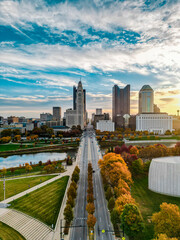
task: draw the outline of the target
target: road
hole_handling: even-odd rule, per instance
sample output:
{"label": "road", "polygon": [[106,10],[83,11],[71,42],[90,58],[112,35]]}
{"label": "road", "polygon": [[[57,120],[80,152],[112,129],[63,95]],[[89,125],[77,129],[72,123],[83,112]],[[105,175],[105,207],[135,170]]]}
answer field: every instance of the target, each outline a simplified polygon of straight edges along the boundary
{"label": "road", "polygon": [[[112,230],[109,213],[108,211],[104,193],[102,181],[98,164],[99,157],[100,155],[99,150],[94,132],[91,126],[89,126],[83,136],[82,146],[82,152],[80,162],[80,177],[78,189],[77,199],[75,208],[73,224],[72,223],[73,228],[72,228],[70,236],[70,240],[87,240],[87,223],[86,225],[87,217],[86,207],[87,185],[87,172],[88,162],[91,162],[94,170],[93,177],[94,192],[95,202],[95,207],[96,209],[95,214],[97,221],[95,227],[95,240],[114,240],[114,235],[113,237],[112,232],[107,232]],[[103,234],[102,231],[104,228],[105,232]]]}
{"label": "road", "polygon": [[86,225],[87,217],[86,206],[87,186],[87,178],[88,158],[88,151],[89,147],[88,146],[89,144],[88,135],[84,134],[84,137],[82,141],[83,146],[79,165],[80,169],[80,177],[78,186],[77,199],[74,214],[74,219],[72,224],[73,228],[71,230],[70,236],[70,240],[86,240],[87,238],[87,223]]}
{"label": "road", "polygon": [[[101,155],[98,147],[95,135],[92,135],[91,142],[91,153],[93,170],[95,171],[94,174],[93,178],[94,182],[94,196],[96,200],[95,201],[95,214],[97,221],[96,225],[95,226],[95,231],[96,239],[101,240],[115,240],[114,235],[112,235],[112,227],[110,219],[110,216],[108,211],[104,193],[102,180],[101,177],[100,170],[98,166],[98,161]],[[105,232],[101,231],[105,230]]]}

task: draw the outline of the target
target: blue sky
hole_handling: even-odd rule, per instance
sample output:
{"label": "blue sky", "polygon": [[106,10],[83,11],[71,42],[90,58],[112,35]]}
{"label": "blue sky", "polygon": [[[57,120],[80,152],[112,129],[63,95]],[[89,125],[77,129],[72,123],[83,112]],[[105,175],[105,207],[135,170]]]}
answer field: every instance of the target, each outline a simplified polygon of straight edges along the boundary
{"label": "blue sky", "polygon": [[131,84],[131,114],[137,113],[138,90],[145,84],[149,84],[155,91],[155,101],[162,110],[174,114],[180,107],[180,22],[179,14],[180,10],[180,2],[171,0],[123,0],[119,1],[103,0],[64,1],[56,0],[13,0],[0,0],[0,115],[5,116],[12,115],[31,117],[39,117],[40,112],[52,112],[52,106],[61,106],[64,112],[66,108],[72,107],[72,87],[81,79],[87,91],[87,108],[90,116],[96,107],[102,107],[105,112],[111,112],[112,104],[112,88],[115,83],[123,87],[127,84]]}

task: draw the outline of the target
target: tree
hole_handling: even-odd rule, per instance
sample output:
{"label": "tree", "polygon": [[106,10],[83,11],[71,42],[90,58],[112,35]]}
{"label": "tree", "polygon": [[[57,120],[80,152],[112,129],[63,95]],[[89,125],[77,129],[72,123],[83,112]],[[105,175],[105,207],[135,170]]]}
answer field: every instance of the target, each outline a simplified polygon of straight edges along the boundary
{"label": "tree", "polygon": [[164,234],[160,234],[154,239],[152,240],[179,240],[176,238],[170,238],[166,236],[168,235]]}
{"label": "tree", "polygon": [[87,202],[89,203],[90,202],[94,202],[94,197],[92,193],[91,194],[87,194]]}
{"label": "tree", "polygon": [[67,223],[70,223],[73,219],[73,211],[71,205],[67,204],[64,210],[64,217]]}
{"label": "tree", "polygon": [[76,189],[72,186],[70,186],[67,192],[68,197],[71,196],[74,200],[76,198],[77,192],[76,194]]}
{"label": "tree", "polygon": [[143,231],[144,227],[143,220],[140,212],[137,206],[133,204],[126,204],[122,213],[121,218],[122,225],[124,226],[124,230],[126,234],[134,239],[138,239],[140,238],[136,238],[139,234],[140,233]]}
{"label": "tree", "polygon": [[120,216],[121,214],[122,213],[124,208],[126,204],[134,204],[134,206],[136,202],[135,201],[130,194],[124,194],[120,196],[119,196],[115,202],[115,208],[118,212]]}
{"label": "tree", "polygon": [[86,209],[88,213],[89,214],[93,214],[95,211],[95,207],[93,202],[91,202],[86,205]]}
{"label": "tree", "polygon": [[75,182],[76,184],[79,180],[79,173],[76,171],[74,171],[72,175],[72,176],[71,180]]}
{"label": "tree", "polygon": [[131,147],[130,152],[131,154],[135,154],[138,155],[139,153],[139,151],[136,146],[132,146],[134,147]]}
{"label": "tree", "polygon": [[48,164],[50,165],[47,165],[42,169],[48,173],[53,172],[54,169],[52,165]]}
{"label": "tree", "polygon": [[142,159],[139,158],[139,159],[133,161],[132,164],[132,171],[133,177],[136,177],[142,174],[143,172],[143,163]]}
{"label": "tree", "polygon": [[73,208],[75,204],[74,199],[73,200],[72,196],[68,196],[67,203],[65,204],[68,204]]}
{"label": "tree", "polygon": [[87,224],[90,229],[93,229],[96,223],[96,219],[94,215],[90,214],[89,213],[87,220]]}
{"label": "tree", "polygon": [[4,177],[7,171],[5,167],[4,166],[2,170],[1,170],[3,174]]}
{"label": "tree", "polygon": [[32,167],[27,163],[25,163],[25,168],[26,172],[30,172],[32,169]]}
{"label": "tree", "polygon": [[110,198],[114,197],[113,196],[113,193],[111,187],[108,187],[108,188],[105,194],[106,196],[106,198],[109,202]]}
{"label": "tree", "polygon": [[111,197],[108,202],[108,208],[110,211],[110,213],[113,209],[115,205],[115,199],[112,197]]}
{"label": "tree", "polygon": [[162,233],[167,235],[169,237],[179,237],[180,235],[180,210],[178,206],[174,204],[169,204],[165,202],[160,205],[160,210],[158,213],[154,213],[152,217],[152,221],[154,224],[154,228],[156,236],[157,235]]}
{"label": "tree", "polygon": [[111,219],[111,221],[113,224],[114,225],[121,223],[120,222],[120,216],[117,210],[115,209],[113,209],[110,215]]}

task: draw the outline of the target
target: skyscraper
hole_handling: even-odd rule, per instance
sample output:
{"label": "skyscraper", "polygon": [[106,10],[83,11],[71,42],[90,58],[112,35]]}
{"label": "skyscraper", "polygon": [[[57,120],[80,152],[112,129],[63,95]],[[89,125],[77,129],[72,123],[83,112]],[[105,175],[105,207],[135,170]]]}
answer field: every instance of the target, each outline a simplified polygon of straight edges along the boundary
{"label": "skyscraper", "polygon": [[139,92],[139,114],[142,113],[150,113],[154,112],[154,92],[152,88],[148,85],[144,85]]}
{"label": "skyscraper", "polygon": [[122,117],[126,114],[130,114],[130,85],[128,84],[124,89],[120,89],[117,85],[114,85],[112,91],[112,114],[113,120],[116,124],[116,117],[118,116],[122,116]]}
{"label": "skyscraper", "polygon": [[58,121],[62,120],[61,119],[61,107],[53,107],[53,120]]}
{"label": "skyscraper", "polygon": [[[77,89],[74,85],[73,88],[73,110],[76,110],[76,103],[77,93]],[[84,112],[86,112],[86,91],[87,90],[83,89],[84,99]]]}
{"label": "skyscraper", "polygon": [[66,110],[66,125],[70,127],[72,127],[74,124],[75,126],[80,125],[82,129],[83,129],[86,124],[86,113],[85,109],[87,108],[85,106],[86,102],[86,98],[85,100],[86,93],[85,89],[83,89],[81,80],[80,82],[79,80],[78,87],[76,88],[77,87],[73,87],[73,110],[71,109]]}

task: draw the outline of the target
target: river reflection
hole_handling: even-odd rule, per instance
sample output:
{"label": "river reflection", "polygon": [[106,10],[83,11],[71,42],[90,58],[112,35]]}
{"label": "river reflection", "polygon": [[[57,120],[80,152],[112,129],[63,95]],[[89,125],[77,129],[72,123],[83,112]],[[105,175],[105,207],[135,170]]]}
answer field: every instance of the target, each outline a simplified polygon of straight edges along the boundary
{"label": "river reflection", "polygon": [[30,154],[17,155],[9,156],[5,158],[4,157],[0,157],[0,169],[4,168],[2,167],[8,168],[13,167],[17,167],[21,164],[22,165],[26,163],[30,163],[35,164],[39,162],[39,161],[46,162],[49,160],[53,161],[54,160],[63,160],[66,158],[67,154],[68,153],[57,153],[51,152],[53,153],[47,152],[46,153],[42,153]]}

